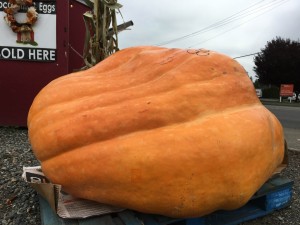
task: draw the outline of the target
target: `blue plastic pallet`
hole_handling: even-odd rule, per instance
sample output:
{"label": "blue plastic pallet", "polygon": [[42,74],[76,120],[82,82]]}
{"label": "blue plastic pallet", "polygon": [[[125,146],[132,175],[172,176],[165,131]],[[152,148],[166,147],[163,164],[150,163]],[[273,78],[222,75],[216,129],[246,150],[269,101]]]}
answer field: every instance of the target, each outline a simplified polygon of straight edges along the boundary
{"label": "blue plastic pallet", "polygon": [[262,186],[246,205],[236,210],[230,211],[218,211],[206,216],[198,218],[175,219],[157,215],[145,214],[129,210],[127,210],[117,213],[83,219],[61,219],[53,212],[46,200],[40,197],[40,201],[41,221],[42,225],[235,225],[243,222],[261,217],[288,206],[290,204],[292,196],[292,188],[293,182],[289,179],[278,176],[271,179]]}

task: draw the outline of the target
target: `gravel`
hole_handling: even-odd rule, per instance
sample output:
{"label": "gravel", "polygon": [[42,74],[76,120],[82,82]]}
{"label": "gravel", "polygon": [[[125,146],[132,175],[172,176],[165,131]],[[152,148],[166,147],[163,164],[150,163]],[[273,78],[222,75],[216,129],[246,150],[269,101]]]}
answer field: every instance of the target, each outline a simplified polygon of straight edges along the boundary
{"label": "gravel", "polygon": [[0,224],[5,225],[36,225],[41,224],[40,219],[38,198],[36,192],[23,181],[21,177],[23,166],[28,166],[39,165],[38,161],[36,160],[31,151],[27,136],[27,129],[23,128],[7,127],[0,127],[0,178],[0,194],[1,198],[0,207]]}
{"label": "gravel", "polygon": [[[0,225],[37,225],[41,224],[40,217],[38,197],[35,191],[22,180],[21,176],[23,166],[35,166],[40,164],[35,158],[31,151],[26,128],[12,127],[0,127],[0,178],[0,194],[1,198],[0,205]],[[274,225],[281,224],[299,224],[300,218],[300,152],[293,151],[289,151],[289,167],[282,172],[283,176],[294,180],[293,193],[293,197],[291,205],[288,207],[261,218],[243,223],[243,225],[257,225],[270,224]]]}

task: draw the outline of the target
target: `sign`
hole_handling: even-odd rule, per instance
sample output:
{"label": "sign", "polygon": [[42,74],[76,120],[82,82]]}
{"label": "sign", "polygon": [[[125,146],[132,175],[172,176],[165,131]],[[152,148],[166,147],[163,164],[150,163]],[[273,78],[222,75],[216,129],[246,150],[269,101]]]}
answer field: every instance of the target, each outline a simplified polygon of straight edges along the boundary
{"label": "sign", "polygon": [[293,92],[294,86],[293,84],[281,84],[280,91],[280,96],[288,97],[289,96],[293,96]]}
{"label": "sign", "polygon": [[[6,10],[17,6],[12,4],[7,0],[0,0],[0,60],[16,60],[29,61],[52,62],[56,61],[57,48],[56,45],[56,0],[39,0],[33,1],[31,6],[19,5],[20,8],[17,13],[9,15]],[[17,27],[10,20],[12,15],[13,15],[16,21]],[[35,16],[32,21],[28,22],[32,17],[27,16],[28,12]]]}

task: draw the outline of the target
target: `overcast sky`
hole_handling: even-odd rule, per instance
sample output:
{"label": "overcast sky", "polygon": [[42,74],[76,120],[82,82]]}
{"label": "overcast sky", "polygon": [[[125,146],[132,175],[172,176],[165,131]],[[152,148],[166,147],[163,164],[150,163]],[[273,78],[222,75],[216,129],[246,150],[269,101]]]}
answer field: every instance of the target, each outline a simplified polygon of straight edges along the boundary
{"label": "overcast sky", "polygon": [[[183,48],[203,48],[219,52],[230,56],[233,58],[258,52],[266,46],[267,42],[273,39],[277,36],[297,41],[300,39],[300,0],[216,0],[212,1],[196,0],[141,0],[131,1],[119,0],[118,2],[122,4],[121,12],[125,21],[132,20],[134,23],[130,30],[119,33],[119,44],[121,49],[132,46],[149,45],[158,45],[163,44],[162,47]],[[250,76],[255,76],[253,69],[253,56],[236,59],[244,66]],[[119,24],[123,21],[119,20]]]}

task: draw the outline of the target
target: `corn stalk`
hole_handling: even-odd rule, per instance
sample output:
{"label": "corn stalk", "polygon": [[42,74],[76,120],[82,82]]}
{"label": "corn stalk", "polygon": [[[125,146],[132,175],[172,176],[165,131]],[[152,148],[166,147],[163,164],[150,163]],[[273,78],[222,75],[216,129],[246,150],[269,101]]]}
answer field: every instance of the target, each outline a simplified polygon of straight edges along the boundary
{"label": "corn stalk", "polygon": [[86,33],[84,49],[83,57],[87,68],[89,68],[95,65],[99,62],[106,58],[110,55],[119,50],[118,45],[118,29],[116,15],[116,10],[119,11],[122,5],[117,2],[117,0],[85,0],[85,2],[92,10],[87,12],[83,15],[86,29]]}

